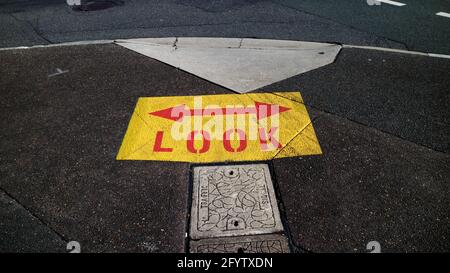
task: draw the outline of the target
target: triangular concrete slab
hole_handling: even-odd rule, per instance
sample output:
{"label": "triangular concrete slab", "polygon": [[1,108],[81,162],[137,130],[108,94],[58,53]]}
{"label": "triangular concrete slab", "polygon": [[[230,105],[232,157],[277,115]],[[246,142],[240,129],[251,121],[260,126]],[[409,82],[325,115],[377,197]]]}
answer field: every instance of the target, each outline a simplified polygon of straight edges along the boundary
{"label": "triangular concrete slab", "polygon": [[116,43],[131,50],[181,69],[217,84],[238,92],[243,93],[251,91],[291,77],[332,63],[341,49],[341,45],[293,41],[254,39],[224,38],[145,38],[141,39],[118,40]]}

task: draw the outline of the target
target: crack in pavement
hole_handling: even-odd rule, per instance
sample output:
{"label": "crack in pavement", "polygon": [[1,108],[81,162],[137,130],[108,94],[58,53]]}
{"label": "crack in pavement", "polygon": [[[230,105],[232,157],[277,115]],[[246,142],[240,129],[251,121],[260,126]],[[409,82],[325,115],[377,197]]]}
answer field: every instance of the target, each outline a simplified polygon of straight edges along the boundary
{"label": "crack in pavement", "polygon": [[430,151],[450,156],[450,154],[447,153],[443,151],[435,149],[432,148],[419,143],[417,143],[407,139],[400,136],[381,129],[360,122],[332,112],[325,110],[321,109],[311,105],[305,104],[305,106],[306,106],[329,115],[341,118],[353,123],[372,129],[387,135],[415,145],[424,148],[428,149]]}
{"label": "crack in pavement", "polygon": [[[270,92],[268,93],[270,93],[295,102],[300,103],[308,107],[320,112],[333,116],[341,118],[353,123],[372,129],[380,132],[389,136],[394,137],[403,141],[414,144],[420,147],[428,149],[430,151],[450,156],[450,154],[440,150],[434,149],[430,147],[412,141],[395,134],[389,132],[360,122],[346,117],[333,112],[328,111],[311,105],[304,102],[296,101],[298,100],[293,100],[290,98],[280,95],[280,93]],[[320,116],[316,117],[311,121],[316,121]]]}
{"label": "crack in pavement", "polygon": [[317,120],[320,117],[317,117],[313,119],[307,124],[302,128],[300,130],[297,134],[293,137],[280,149],[277,152],[271,159],[271,160],[276,159],[279,154],[283,151],[289,147],[290,143],[300,135],[307,127],[311,125],[313,121]]}
{"label": "crack in pavement", "polygon": [[2,187],[0,187],[0,192],[1,190],[4,194],[15,202],[28,213],[31,217],[35,219],[42,225],[46,227],[53,233],[62,241],[66,243],[69,241],[66,237],[53,228],[50,224],[46,223],[43,219],[34,213],[30,210],[16,198],[13,196]]}
{"label": "crack in pavement", "polygon": [[23,23],[29,26],[34,33],[40,38],[46,42],[50,44],[54,44],[53,43],[50,39],[46,38],[43,34],[39,29],[39,17],[40,16],[36,17],[36,23],[37,27],[36,27],[28,20],[24,19],[20,19],[13,13],[7,13],[18,22],[21,23]]}
{"label": "crack in pavement", "polygon": [[302,13],[322,19],[328,21],[346,28],[354,30],[359,32],[371,35],[377,38],[378,39],[382,39],[396,43],[400,44],[406,48],[406,50],[410,50],[408,46],[405,42],[382,36],[378,35],[378,34],[361,29],[354,27],[355,26],[345,24],[329,18],[325,17],[306,11],[280,3],[277,2],[272,0],[267,0],[273,4]]}
{"label": "crack in pavement", "polygon": [[175,41],[173,42],[172,46],[174,49],[175,50],[179,49],[178,48],[177,45],[178,41],[178,37],[175,37]]}

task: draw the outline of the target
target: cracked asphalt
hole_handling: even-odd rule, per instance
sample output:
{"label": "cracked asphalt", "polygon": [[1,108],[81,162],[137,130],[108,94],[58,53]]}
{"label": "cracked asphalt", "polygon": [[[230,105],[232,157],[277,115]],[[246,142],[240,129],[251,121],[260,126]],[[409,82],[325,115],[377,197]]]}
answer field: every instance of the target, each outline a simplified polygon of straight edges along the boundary
{"label": "cracked asphalt", "polygon": [[[183,252],[188,208],[189,163],[132,161],[115,161],[116,156],[138,97],[178,95],[225,94],[231,91],[114,44],[100,44],[0,51],[1,116],[0,169],[2,197],[1,251],[61,251],[61,242],[79,241],[84,252]],[[344,48],[333,64],[266,87],[259,91],[301,90],[323,150],[324,155],[272,160],[283,216],[293,244],[299,249],[317,252],[365,252],[365,244],[373,239],[379,241],[386,252],[405,252],[448,251],[449,164],[448,135],[448,102],[445,98],[450,62],[443,59]],[[402,85],[412,75],[419,75],[411,86]],[[69,71],[50,78],[56,67]],[[431,125],[419,115],[412,113],[424,113],[435,122]],[[422,123],[437,129],[417,132]],[[365,74],[373,75],[371,79],[354,83]],[[403,114],[408,114],[411,123],[405,122]],[[338,68],[351,65],[355,71]],[[415,65],[398,66],[406,61]],[[420,91],[424,99],[416,100]],[[421,80],[430,87],[424,89]],[[380,80],[388,74],[389,80]]]}
{"label": "cracked asphalt", "polygon": [[[232,94],[230,90],[114,44],[107,43],[86,45],[0,50],[0,208],[0,252],[66,252],[66,243],[73,240],[80,242],[83,252],[185,252],[186,216],[189,210],[189,182],[191,165],[187,163],[132,161],[115,160],[138,97],[179,95]],[[282,216],[292,245],[300,252],[366,252],[366,243],[375,240],[380,242],[383,252],[449,252],[450,165],[449,114],[450,59],[359,49],[343,48],[333,64],[264,87],[253,92],[267,92],[300,90],[324,154],[317,156],[278,159],[268,162],[272,168]],[[400,10],[384,4],[378,7],[367,6],[366,1],[214,1],[207,3],[197,0],[146,1],[134,0],[108,9],[91,12],[76,12],[59,0],[31,1],[4,0],[0,4],[0,48],[89,40],[179,36],[249,37],[327,42],[384,47],[450,54],[449,43],[450,19],[434,16],[435,11],[450,11],[449,1],[402,1],[409,4]]]}

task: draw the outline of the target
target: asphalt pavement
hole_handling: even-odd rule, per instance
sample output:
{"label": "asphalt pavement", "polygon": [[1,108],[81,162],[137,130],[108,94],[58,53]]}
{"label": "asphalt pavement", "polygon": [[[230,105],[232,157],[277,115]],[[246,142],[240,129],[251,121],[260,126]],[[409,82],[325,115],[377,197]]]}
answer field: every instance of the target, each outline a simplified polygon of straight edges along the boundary
{"label": "asphalt pavement", "polygon": [[[237,94],[232,90],[201,77],[128,49],[112,41],[121,39],[159,37],[213,37],[256,38],[321,42],[450,55],[450,0],[401,0],[389,4],[363,0],[325,1],[256,0],[236,1],[232,0],[216,1],[184,0],[156,1],[131,0],[117,1],[93,1],[82,9],[71,8],[63,0],[2,0],[0,4],[0,187],[0,252],[68,252],[66,246],[69,241],[80,242],[82,252],[189,252],[188,238],[192,175],[193,162],[116,160],[139,97]],[[257,161],[269,164],[285,234],[293,252],[367,252],[367,242],[380,242],[382,252],[450,252],[449,182],[450,172],[449,110],[450,58],[344,46],[331,64],[259,88],[250,93],[287,92],[300,91],[307,110],[323,154]],[[80,41],[89,42],[63,46],[54,44]],[[290,101],[299,98],[287,96]]]}
{"label": "asphalt pavement", "polygon": [[[182,252],[186,250],[185,237],[189,207],[190,163],[134,161],[117,161],[116,156],[138,97],[178,95],[229,94],[233,92],[180,70],[114,44],[99,44],[6,50],[0,52],[0,62],[4,64],[0,78],[1,93],[2,131],[0,172],[3,201],[2,217],[9,227],[2,230],[2,251],[61,251],[61,242],[79,241],[83,252]],[[356,49],[343,49],[335,63],[263,88],[267,91],[301,90],[323,151],[322,155],[273,160],[268,162],[272,166],[281,212],[293,246],[299,251],[326,252],[366,252],[365,246],[369,241],[378,240],[386,252],[448,251],[449,163],[448,138],[447,105],[445,87],[448,80],[449,60]],[[424,130],[424,137],[417,130],[421,123],[439,130]],[[11,243],[16,237],[29,243],[18,246]],[[47,242],[34,239],[39,232],[43,232]],[[417,84],[403,85],[413,74]],[[7,202],[18,208],[19,214],[12,214]],[[370,80],[358,80],[364,75],[371,75]],[[338,68],[350,65],[355,71]],[[433,123],[422,119],[424,113]],[[15,230],[14,225],[29,227]],[[421,89],[423,97],[416,99]],[[422,83],[432,87],[423,89]],[[410,123],[404,121],[406,113]]]}
{"label": "asphalt pavement", "polygon": [[366,0],[351,0],[337,1],[327,0],[321,1],[307,0],[303,1],[287,0],[274,1],[287,7],[333,21],[351,28],[370,33],[379,37],[402,44],[409,50],[436,53],[449,54],[450,49],[448,45],[450,38],[449,18],[436,15],[441,12],[450,13],[450,1],[446,0],[434,0],[428,1],[412,0],[392,1],[398,4],[405,4],[401,6],[380,2],[377,6],[376,1]]}
{"label": "asphalt pavement", "polygon": [[370,5],[371,1],[363,0],[327,1],[293,1],[285,0],[263,1],[254,0],[236,1],[232,0],[216,1],[187,0],[153,1],[134,0],[114,1],[96,1],[112,3],[108,4],[91,5],[91,10],[72,9],[62,0],[30,0],[26,1],[1,1],[0,6],[0,47],[24,46],[85,40],[118,39],[122,38],[187,36],[196,37],[247,37],[341,43],[405,49],[426,52],[449,54],[450,28],[450,18],[435,15],[440,12],[450,13],[450,1],[446,0],[421,1],[417,0],[406,0],[400,2],[407,5],[401,7],[385,3]]}

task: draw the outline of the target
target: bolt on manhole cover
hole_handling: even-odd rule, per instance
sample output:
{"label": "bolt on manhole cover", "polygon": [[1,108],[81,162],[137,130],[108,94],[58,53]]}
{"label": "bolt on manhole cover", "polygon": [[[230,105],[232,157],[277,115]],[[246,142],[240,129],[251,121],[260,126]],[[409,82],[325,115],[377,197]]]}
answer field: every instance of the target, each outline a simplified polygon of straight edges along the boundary
{"label": "bolt on manhole cover", "polygon": [[190,235],[192,239],[197,239],[215,237],[249,235],[279,232],[283,230],[268,166],[264,164],[254,164],[250,165],[233,165],[198,167],[194,167],[193,200],[191,212]]}
{"label": "bolt on manhole cover", "polygon": [[220,238],[202,239],[198,241],[190,241],[190,252],[193,253],[288,253],[290,252],[287,238],[285,236],[276,234],[278,235],[262,235],[250,236],[228,237]]}

